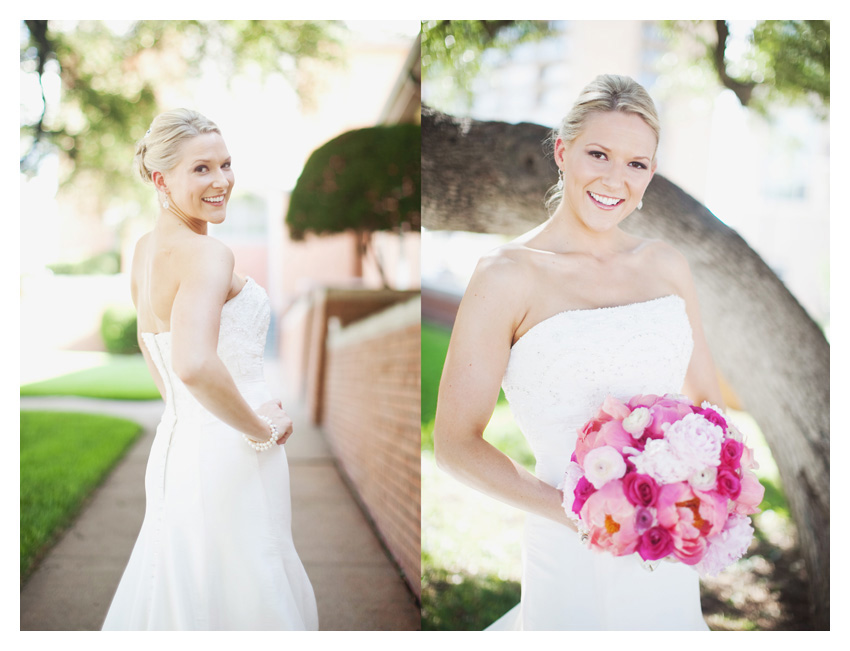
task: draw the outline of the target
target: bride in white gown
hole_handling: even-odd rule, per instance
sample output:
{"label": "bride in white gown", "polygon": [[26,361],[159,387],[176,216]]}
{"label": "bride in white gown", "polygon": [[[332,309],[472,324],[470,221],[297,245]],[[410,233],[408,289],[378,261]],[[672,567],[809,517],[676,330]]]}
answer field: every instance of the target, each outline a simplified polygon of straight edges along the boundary
{"label": "bride in white gown", "polygon": [[222,244],[207,235],[207,225],[223,221],[234,178],[230,157],[217,126],[194,111],[176,110],[158,116],[137,149],[136,164],[143,178],[155,185],[162,206],[154,230],[141,238],[134,254],[131,281],[142,351],[165,402],[165,411],[156,433],[145,475],[146,509],[142,528],[104,623],[103,630],[315,630],[318,626],[314,592],[292,542],[289,475],[284,443],[292,432],[292,423],[277,401],[271,399],[263,378],[263,355],[270,315],[269,298],[257,282],[234,275],[234,255]]}
{"label": "bride in white gown", "polygon": [[[522,561],[522,595],[520,604],[490,627],[494,630],[708,630],[701,613],[698,574],[683,564],[663,563],[650,573],[636,556],[618,557],[586,549],[562,506],[563,495],[558,488],[576,443],[577,429],[593,416],[607,394],[626,400],[636,394],[684,393],[697,403],[706,400],[722,406],[715,370],[702,329],[693,282],[685,258],[668,244],[630,236],[618,226],[638,207],[655,170],[659,128],[653,101],[641,86],[627,77],[604,75],[586,86],[555,136],[554,158],[560,177],[552,216],[536,229],[485,256],[477,266],[459,308],[441,380],[434,434],[437,465],[479,490],[527,512]],[[482,438],[501,386],[537,460],[533,475]]]}

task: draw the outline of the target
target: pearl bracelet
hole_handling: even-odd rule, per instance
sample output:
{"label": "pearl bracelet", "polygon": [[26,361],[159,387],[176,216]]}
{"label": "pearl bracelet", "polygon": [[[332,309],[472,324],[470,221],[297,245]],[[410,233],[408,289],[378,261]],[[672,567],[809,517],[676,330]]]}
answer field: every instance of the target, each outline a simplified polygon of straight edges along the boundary
{"label": "pearl bracelet", "polygon": [[261,415],[257,416],[268,424],[271,432],[270,438],[266,441],[259,443],[249,438],[246,434],[242,434],[243,438],[247,444],[255,450],[259,452],[267,450],[276,444],[277,440],[280,438],[280,434],[277,428],[269,418]]}

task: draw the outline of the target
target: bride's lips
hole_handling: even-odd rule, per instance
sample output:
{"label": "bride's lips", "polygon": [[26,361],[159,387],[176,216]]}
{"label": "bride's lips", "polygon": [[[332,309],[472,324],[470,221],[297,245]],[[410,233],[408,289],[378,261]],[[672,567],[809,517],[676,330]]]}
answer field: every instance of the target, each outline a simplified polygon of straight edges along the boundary
{"label": "bride's lips", "polygon": [[202,198],[203,202],[209,205],[220,206],[224,205],[226,197],[225,195],[218,195],[213,197],[206,197]]}
{"label": "bride's lips", "polygon": [[621,205],[625,200],[588,191],[587,194],[591,201],[599,208],[605,210],[611,210]]}

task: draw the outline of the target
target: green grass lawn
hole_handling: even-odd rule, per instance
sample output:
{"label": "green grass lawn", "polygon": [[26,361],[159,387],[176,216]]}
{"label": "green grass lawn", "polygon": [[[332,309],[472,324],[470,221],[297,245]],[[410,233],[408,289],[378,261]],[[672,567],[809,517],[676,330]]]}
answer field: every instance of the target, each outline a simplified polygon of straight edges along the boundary
{"label": "green grass lawn", "polygon": [[118,355],[102,353],[57,352],[52,352],[37,360],[22,359],[22,367],[30,372],[23,379],[20,391],[20,396],[43,396],[74,395],[86,397],[131,400],[146,400],[159,399],[160,395],[141,354],[129,355]]}
{"label": "green grass lawn", "polygon": [[[437,469],[433,455],[433,432],[439,382],[450,337],[449,329],[423,322],[422,327],[422,530],[422,630],[481,630],[503,615],[519,601],[520,557],[523,514],[460,483]],[[529,468],[533,468],[534,458],[513,419],[504,395],[501,391],[495,410],[483,437],[496,447]]]}
{"label": "green grass lawn", "polygon": [[29,575],[39,559],[56,539],[58,535],[73,519],[88,496],[141,433],[141,425],[111,416],[77,413],[20,411],[20,574],[22,583]]}

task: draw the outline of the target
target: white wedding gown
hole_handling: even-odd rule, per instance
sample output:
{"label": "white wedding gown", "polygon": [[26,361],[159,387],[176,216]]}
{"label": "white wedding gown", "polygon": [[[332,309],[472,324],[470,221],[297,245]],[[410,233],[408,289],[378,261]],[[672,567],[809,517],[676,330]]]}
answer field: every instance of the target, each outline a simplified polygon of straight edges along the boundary
{"label": "white wedding gown", "polygon": [[[560,483],[575,446],[578,429],[595,414],[608,393],[624,401],[637,394],[678,393],[682,387],[694,343],[683,299],[671,295],[653,300],[608,308],[566,311],[535,325],[513,346],[502,385],[513,414],[536,457],[536,476],[555,487]],[[487,630],[708,630],[701,612],[698,575],[691,567],[677,563],[663,562],[651,573],[642,567],[638,556],[619,557],[589,550],[569,528],[553,521],[528,514],[523,543],[521,602]]]}
{"label": "white wedding gown", "polygon": [[[204,409],[175,375],[171,365],[171,334],[141,334],[166,387],[165,410],[155,436],[145,476],[146,509],[142,528],[103,625],[103,630],[316,630],[319,623],[313,589],[292,541],[289,473],[285,446],[281,445],[260,453],[246,445],[241,435]],[[263,355],[270,316],[269,300],[264,290],[249,278],[240,292],[222,308],[218,353],[247,401],[254,408],[271,399],[263,376]]]}

